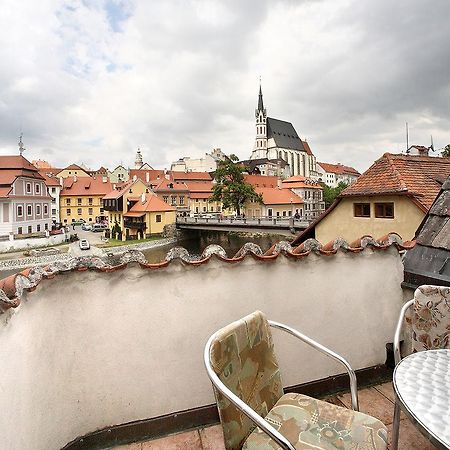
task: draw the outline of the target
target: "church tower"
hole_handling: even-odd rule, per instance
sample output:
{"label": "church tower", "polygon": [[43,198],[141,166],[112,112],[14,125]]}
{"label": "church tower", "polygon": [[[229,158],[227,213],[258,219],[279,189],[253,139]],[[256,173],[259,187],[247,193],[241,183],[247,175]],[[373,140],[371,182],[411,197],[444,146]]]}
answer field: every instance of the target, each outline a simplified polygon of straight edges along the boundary
{"label": "church tower", "polygon": [[136,154],[135,163],[135,169],[139,169],[141,168],[143,164],[143,160],[141,152],[139,148]]}
{"label": "church tower", "polygon": [[267,158],[267,113],[264,107],[263,102],[263,98],[261,84],[260,85],[258,101],[258,106],[255,110],[256,128],[256,136],[254,149],[251,158],[252,159]]}

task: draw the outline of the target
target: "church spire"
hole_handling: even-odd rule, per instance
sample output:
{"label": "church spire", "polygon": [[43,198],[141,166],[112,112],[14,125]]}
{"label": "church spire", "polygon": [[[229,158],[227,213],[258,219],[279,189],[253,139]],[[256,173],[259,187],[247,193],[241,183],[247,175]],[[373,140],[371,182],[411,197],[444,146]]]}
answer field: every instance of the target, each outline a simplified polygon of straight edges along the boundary
{"label": "church spire", "polygon": [[260,111],[264,110],[263,99],[261,83],[261,78],[260,81],[259,93],[258,104],[258,110]]}

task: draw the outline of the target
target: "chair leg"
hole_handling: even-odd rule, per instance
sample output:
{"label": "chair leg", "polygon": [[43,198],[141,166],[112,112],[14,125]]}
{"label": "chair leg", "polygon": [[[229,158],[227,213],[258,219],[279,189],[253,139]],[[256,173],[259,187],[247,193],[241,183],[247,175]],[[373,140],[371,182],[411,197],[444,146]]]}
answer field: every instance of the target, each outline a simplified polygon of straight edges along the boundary
{"label": "chair leg", "polygon": [[394,408],[394,414],[392,428],[391,450],[397,450],[398,448],[399,435],[400,419],[401,410],[398,401],[396,400]]}

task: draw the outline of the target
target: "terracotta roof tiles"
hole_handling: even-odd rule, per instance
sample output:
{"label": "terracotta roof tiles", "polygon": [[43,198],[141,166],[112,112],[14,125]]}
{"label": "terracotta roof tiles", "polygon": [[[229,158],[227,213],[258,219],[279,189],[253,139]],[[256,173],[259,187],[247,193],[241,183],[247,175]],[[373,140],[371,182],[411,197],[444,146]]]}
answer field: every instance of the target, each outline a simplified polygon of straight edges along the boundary
{"label": "terracotta roof tiles", "polygon": [[348,174],[352,175],[359,176],[360,174],[357,170],[352,167],[343,165],[341,164],[335,164],[319,162],[318,163],[325,171],[329,173],[342,174]]}
{"label": "terracotta roof tiles", "polygon": [[291,191],[287,189],[275,188],[262,188],[256,187],[255,191],[263,196],[263,203],[266,205],[280,205],[299,204],[303,203],[303,199]]}
{"label": "terracotta roof tiles", "polygon": [[239,263],[247,257],[251,257],[262,262],[269,262],[277,259],[282,255],[287,258],[302,259],[313,253],[317,255],[331,256],[343,251],[344,252],[357,254],[369,248],[373,251],[387,250],[392,247],[399,251],[414,248],[415,242],[402,242],[401,237],[393,233],[376,240],[370,236],[364,236],[353,245],[339,239],[323,245],[314,239],[309,239],[298,246],[294,247],[287,241],[278,242],[265,252],[257,245],[253,243],[246,243],[231,259],[222,247],[214,244],[206,247],[199,259],[192,258],[187,250],[181,247],[172,248],[167,254],[164,260],[159,263],[153,264],[148,263],[141,252],[133,250],[121,254],[119,264],[111,265],[101,258],[97,257],[83,257],[73,258],[63,262],[57,262],[45,267],[29,268],[0,280],[0,314],[11,308],[17,308],[20,304],[23,291],[33,291],[43,279],[52,278],[61,273],[76,271],[93,270],[103,272],[111,272],[124,269],[130,263],[137,263],[144,269],[155,270],[165,268],[174,261],[178,260],[184,265],[193,267],[208,263],[214,257],[226,263]]}
{"label": "terracotta roof tiles", "polygon": [[103,182],[103,178],[87,177],[77,177],[76,179],[73,177],[68,177],[64,179],[64,185],[61,191],[60,196],[69,196],[98,195],[104,196],[112,190],[111,184],[109,180]]}

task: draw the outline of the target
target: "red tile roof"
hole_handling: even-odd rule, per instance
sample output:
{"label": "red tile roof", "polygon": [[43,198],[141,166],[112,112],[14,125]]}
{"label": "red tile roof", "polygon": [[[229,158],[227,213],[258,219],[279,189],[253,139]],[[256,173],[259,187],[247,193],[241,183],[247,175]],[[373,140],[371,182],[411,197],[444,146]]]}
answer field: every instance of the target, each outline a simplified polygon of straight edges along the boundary
{"label": "red tile roof", "polygon": [[303,146],[305,150],[308,155],[313,155],[313,154],[307,141],[302,141],[303,145]]}
{"label": "red tile roof", "polygon": [[94,195],[97,196],[101,195],[103,197],[113,189],[109,180],[104,182],[102,177],[77,177],[75,182],[75,177],[68,177],[64,179],[64,185],[62,190],[60,194],[62,196],[90,196]]}
{"label": "red tile roof", "polygon": [[330,173],[334,173],[340,175],[347,174],[352,175],[359,176],[360,174],[357,170],[352,167],[343,165],[341,164],[335,164],[318,162],[318,163],[326,172]]}
{"label": "red tile roof", "polygon": [[252,175],[250,175],[250,174],[248,175],[244,175],[244,180],[248,183],[255,187],[257,187],[276,188],[278,184],[278,178],[275,176]]}
{"label": "red tile roof", "polygon": [[176,181],[208,181],[212,180],[211,175],[207,172],[188,172],[172,171],[170,172],[169,172],[172,179]]}
{"label": "red tile roof", "polygon": [[165,192],[165,191],[172,192],[185,192],[189,191],[187,186],[184,182],[180,182],[168,180],[164,177],[163,179],[156,182],[156,184],[152,183],[152,189],[156,192],[160,191]]}
{"label": "red tile roof", "polygon": [[207,192],[212,193],[213,189],[213,183],[211,182],[187,182],[183,183],[185,184],[190,192]]}
{"label": "red tile roof", "polygon": [[146,179],[146,175],[148,172],[149,176],[150,181],[164,178],[164,170],[142,169],[130,169],[129,174],[131,180],[135,176],[140,179],[145,183],[147,182]]}
{"label": "red tile roof", "polygon": [[144,203],[139,199],[135,205],[130,208],[129,212],[133,213],[142,212],[163,212],[176,211],[175,207],[169,205],[162,200],[158,198],[155,194],[150,193],[145,195],[145,199]]}
{"label": "red tile roof", "polygon": [[0,198],[8,198],[9,194],[11,190],[11,187],[0,187]]}
{"label": "red tile roof", "polygon": [[274,188],[262,188],[256,187],[255,190],[257,193],[262,194],[263,200],[264,205],[280,205],[299,204],[303,203],[303,199],[289,190],[288,189]]}
{"label": "red tile roof", "polygon": [[10,186],[14,181],[17,177],[21,176],[43,180],[43,177],[39,173],[38,169],[22,156],[16,155],[18,156],[0,156],[0,185],[6,186]]}
{"label": "red tile roof", "polygon": [[380,158],[350,186],[341,193],[341,197],[353,196],[382,195],[397,194],[410,196],[423,211],[427,212],[439,192],[443,181],[450,173],[450,158],[386,153]]}
{"label": "red tile roof", "polygon": [[44,169],[45,170],[41,170],[43,169],[39,170],[40,175],[45,179],[45,184],[50,187],[55,187],[57,186],[61,187],[59,180],[60,179],[56,177],[50,172],[48,172]]}
{"label": "red tile roof", "polygon": [[[262,262],[271,262],[282,255],[295,260],[301,260],[313,253],[318,255],[331,256],[343,251],[355,254],[359,254],[369,247],[372,251],[383,250],[392,247],[400,251],[413,248],[416,242],[402,242],[401,237],[394,232],[375,240],[370,236],[364,236],[350,244],[339,238],[324,245],[314,239],[310,239],[297,246],[292,246],[289,242],[283,241],[273,245],[270,249],[265,252],[257,245],[252,243],[247,243],[232,257],[228,257],[225,251],[219,245],[213,245],[206,248],[198,260],[190,258],[186,249],[178,247],[169,251],[164,260],[159,263],[153,264],[142,262],[142,254],[136,251],[134,255],[127,256],[126,260],[130,262],[138,262],[143,269],[155,270],[165,268],[174,260],[181,260],[184,265],[194,268],[207,263],[214,257],[226,263],[235,264],[241,262],[248,256]],[[32,268],[27,269],[0,280],[0,315],[11,308],[16,308],[20,305],[23,290],[32,292],[43,279],[52,278],[61,273],[67,273],[67,264],[62,265],[61,269],[57,269],[57,263],[53,263],[51,267],[47,266],[36,271]],[[70,266],[72,271],[85,270],[93,270],[106,273],[127,268],[127,261],[114,266],[106,264],[98,257],[75,258]]]}
{"label": "red tile roof", "polygon": [[298,176],[293,176],[282,181],[282,188],[285,189],[301,188],[316,189],[322,189],[322,186],[317,182],[313,180],[307,178],[303,176],[297,175]]}
{"label": "red tile roof", "polygon": [[135,183],[131,180],[128,181],[123,183],[115,183],[117,189],[113,189],[111,185],[112,190],[107,193],[103,198],[104,199],[117,199],[121,197],[131,185]]}

